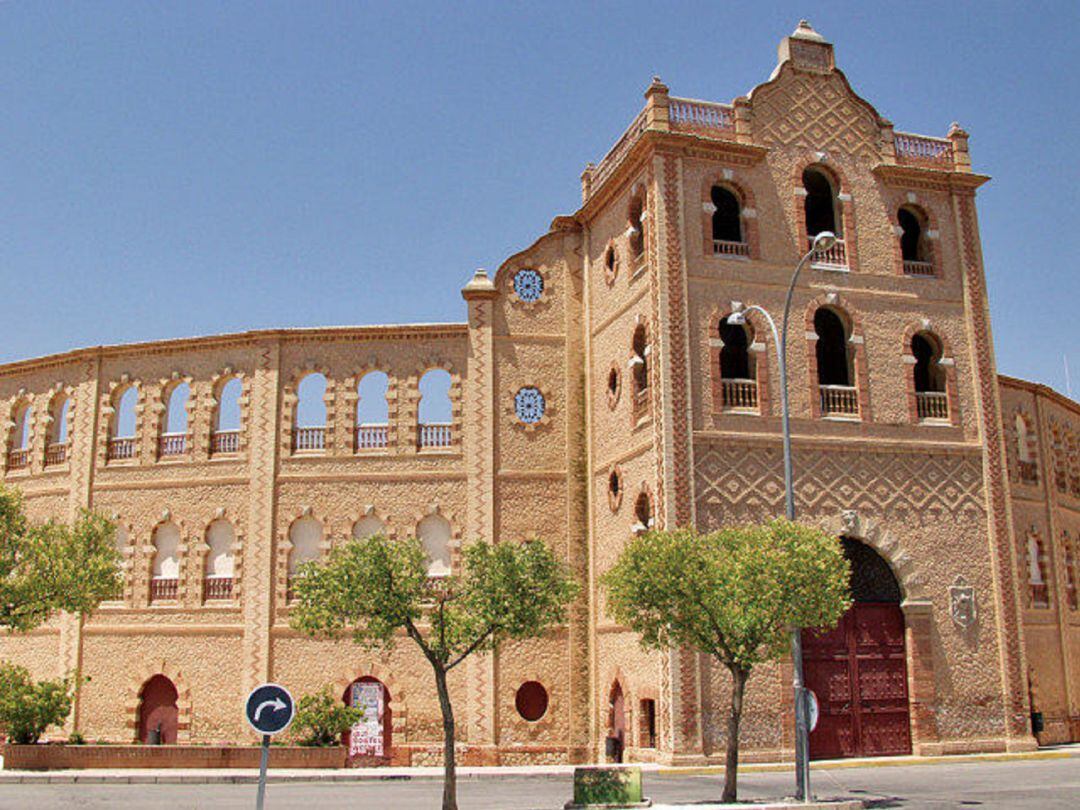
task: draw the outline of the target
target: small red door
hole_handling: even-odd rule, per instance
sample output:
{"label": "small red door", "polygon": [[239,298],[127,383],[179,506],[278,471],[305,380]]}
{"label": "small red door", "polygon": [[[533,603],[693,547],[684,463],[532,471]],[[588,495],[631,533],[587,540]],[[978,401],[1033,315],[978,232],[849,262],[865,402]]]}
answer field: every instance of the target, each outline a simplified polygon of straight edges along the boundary
{"label": "small red door", "polygon": [[911,747],[903,615],[899,605],[884,603],[857,603],[845,615],[835,629],[823,634],[804,633],[804,662],[807,686],[818,696],[820,712],[818,726],[810,736],[811,757],[815,759],[845,757],[909,754]]}
{"label": "small red door", "polygon": [[625,706],[625,698],[620,684],[616,681],[611,694],[611,714],[609,736],[615,740],[614,748],[611,752],[611,759],[618,764],[623,761],[623,754],[625,746],[626,729]]}
{"label": "small red door", "polygon": [[156,742],[163,744],[175,744],[177,740],[178,712],[177,702],[178,692],[170,679],[160,674],[152,677],[144,685],[140,695],[139,726],[139,740],[144,743],[150,743],[152,735]]}

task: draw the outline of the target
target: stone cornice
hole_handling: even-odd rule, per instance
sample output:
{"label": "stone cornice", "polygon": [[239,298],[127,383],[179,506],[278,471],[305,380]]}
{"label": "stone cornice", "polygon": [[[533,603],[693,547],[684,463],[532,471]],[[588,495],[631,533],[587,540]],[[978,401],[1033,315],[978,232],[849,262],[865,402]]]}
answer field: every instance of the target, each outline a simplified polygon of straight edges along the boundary
{"label": "stone cornice", "polygon": [[973,191],[991,179],[986,175],[905,165],[879,164],[872,168],[872,172],[888,185],[907,188],[919,188],[944,191],[957,190]]}
{"label": "stone cornice", "polygon": [[0,364],[0,377],[78,363],[91,359],[108,359],[136,352],[143,355],[250,345],[269,340],[304,342],[327,342],[351,339],[374,341],[432,339],[462,339],[468,334],[468,325],[464,323],[436,323],[426,324],[320,327],[251,330],[235,333],[119,344],[108,344],[77,349],[61,353]]}
{"label": "stone cornice", "polygon": [[998,373],[999,384],[1005,387],[1020,389],[1038,396],[1042,396],[1080,416],[1080,403],[1044,384],[1021,379]]}
{"label": "stone cornice", "polygon": [[639,168],[651,151],[663,151],[689,157],[699,157],[717,160],[738,166],[752,166],[764,159],[769,150],[764,147],[740,143],[731,140],[708,137],[699,133],[664,131],[646,128],[621,162],[599,188],[593,190],[589,198],[574,215],[578,222],[585,224],[604,208],[611,198],[619,193],[624,184]]}

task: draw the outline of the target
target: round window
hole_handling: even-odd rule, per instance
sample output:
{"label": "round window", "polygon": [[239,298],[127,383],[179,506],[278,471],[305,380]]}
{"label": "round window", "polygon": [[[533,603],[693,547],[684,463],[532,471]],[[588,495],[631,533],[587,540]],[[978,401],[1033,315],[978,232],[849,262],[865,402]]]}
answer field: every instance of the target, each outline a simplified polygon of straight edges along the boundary
{"label": "round window", "polygon": [[544,281],[542,275],[534,269],[521,269],[513,276],[513,288],[515,293],[522,302],[531,303],[540,299],[544,289]]}
{"label": "round window", "polygon": [[520,421],[528,425],[537,424],[543,417],[546,405],[544,397],[537,387],[530,386],[521,388],[516,394],[514,403],[516,415]]}
{"label": "round window", "polygon": [[537,721],[544,716],[548,707],[549,698],[546,690],[539,682],[530,681],[521,685],[517,691],[515,698],[515,706],[520,716],[531,723]]}

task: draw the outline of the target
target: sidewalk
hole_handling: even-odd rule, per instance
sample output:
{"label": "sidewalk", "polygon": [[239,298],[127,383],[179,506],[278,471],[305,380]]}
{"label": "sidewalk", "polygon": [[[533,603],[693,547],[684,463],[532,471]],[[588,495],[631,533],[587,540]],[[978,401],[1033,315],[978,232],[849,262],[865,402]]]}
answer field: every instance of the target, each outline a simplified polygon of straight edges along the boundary
{"label": "sidewalk", "polygon": [[[0,770],[0,784],[26,783],[49,784],[252,784],[258,781],[258,769],[87,769],[58,771],[20,771]],[[1080,743],[1025,753],[978,754],[931,757],[908,756],[815,761],[812,770],[885,767],[1073,758],[1080,758]],[[268,783],[308,782],[433,781],[442,780],[442,767],[409,767],[411,768],[317,769],[270,770],[267,776]],[[575,766],[571,765],[536,766],[458,767],[458,781],[512,778],[548,778],[556,776],[572,776]],[[673,767],[641,763],[643,773],[657,776],[722,774],[724,766]],[[792,769],[792,763],[742,764],[739,773],[785,772]]]}

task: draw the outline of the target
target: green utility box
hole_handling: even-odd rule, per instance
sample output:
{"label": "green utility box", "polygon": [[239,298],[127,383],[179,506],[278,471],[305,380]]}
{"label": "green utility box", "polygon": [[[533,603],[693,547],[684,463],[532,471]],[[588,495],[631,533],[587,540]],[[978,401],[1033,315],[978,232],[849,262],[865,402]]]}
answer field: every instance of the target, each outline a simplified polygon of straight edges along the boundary
{"label": "green utility box", "polygon": [[618,808],[635,808],[650,807],[652,802],[642,796],[642,778],[640,768],[635,766],[586,766],[574,768],[574,799],[565,805],[566,810],[614,810]]}

